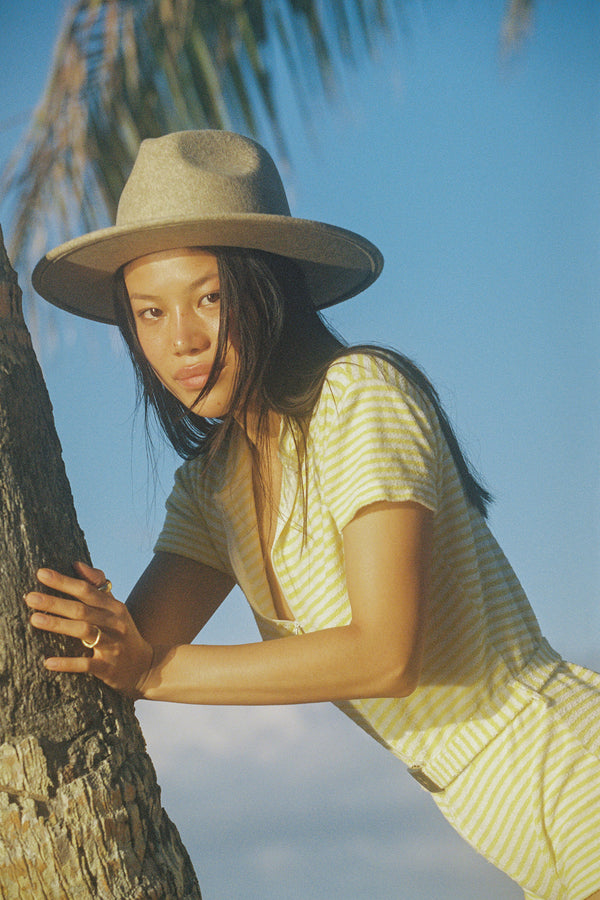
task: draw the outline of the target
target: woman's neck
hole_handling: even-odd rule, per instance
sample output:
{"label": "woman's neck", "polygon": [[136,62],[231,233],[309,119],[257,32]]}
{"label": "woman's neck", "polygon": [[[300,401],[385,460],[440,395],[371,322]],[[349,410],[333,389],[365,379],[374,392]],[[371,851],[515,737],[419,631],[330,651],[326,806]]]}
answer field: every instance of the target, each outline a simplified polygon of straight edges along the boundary
{"label": "woman's neck", "polygon": [[266,420],[260,421],[258,414],[253,408],[248,408],[243,418],[234,417],[238,424],[245,433],[247,438],[253,446],[256,452],[260,455],[264,454],[265,450],[269,453],[277,450],[281,423],[281,415],[272,410],[268,411]]}

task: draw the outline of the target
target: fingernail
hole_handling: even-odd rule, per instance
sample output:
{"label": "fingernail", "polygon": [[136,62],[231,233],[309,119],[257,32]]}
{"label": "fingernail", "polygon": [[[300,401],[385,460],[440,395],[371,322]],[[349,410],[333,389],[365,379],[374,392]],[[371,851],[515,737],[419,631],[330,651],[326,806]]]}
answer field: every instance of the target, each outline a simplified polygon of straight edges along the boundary
{"label": "fingernail", "polygon": [[44,568],[40,568],[37,573],[37,577],[47,578],[52,576],[52,574],[50,570]]}

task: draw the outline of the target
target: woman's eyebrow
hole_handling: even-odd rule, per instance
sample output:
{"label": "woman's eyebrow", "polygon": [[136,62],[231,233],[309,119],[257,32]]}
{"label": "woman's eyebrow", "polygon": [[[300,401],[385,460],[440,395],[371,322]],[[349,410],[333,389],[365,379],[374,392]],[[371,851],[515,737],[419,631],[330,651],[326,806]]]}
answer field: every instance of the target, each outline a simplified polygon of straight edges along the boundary
{"label": "woman's eyebrow", "polygon": [[[206,283],[219,278],[218,273],[216,270],[215,272],[198,278],[189,285],[189,291],[192,292],[199,288],[202,288]],[[160,299],[162,295],[149,293],[131,292],[129,296],[130,301],[137,300],[143,300],[143,301]]]}

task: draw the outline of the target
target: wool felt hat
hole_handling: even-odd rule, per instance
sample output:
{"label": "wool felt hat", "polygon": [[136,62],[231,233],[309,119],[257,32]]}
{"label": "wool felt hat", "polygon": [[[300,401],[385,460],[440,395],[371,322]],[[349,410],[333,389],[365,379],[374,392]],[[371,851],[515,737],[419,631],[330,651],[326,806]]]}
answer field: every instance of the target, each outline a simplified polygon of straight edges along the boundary
{"label": "wool felt hat", "polygon": [[238,247],[262,250],[294,259],[305,272],[310,297],[317,308],[329,306],[355,295],[370,285],[382,271],[383,257],[377,248],[362,236],[333,225],[292,217],[279,173],[269,153],[256,142],[238,134],[218,130],[182,131],[142,141],[134,165],[122,192],[114,226],[90,232],[50,250],[36,265],[32,278],[34,289],[46,300],[74,314],[102,322],[115,323],[113,307],[114,276],[120,267],[132,260],[157,251],[187,247]]}

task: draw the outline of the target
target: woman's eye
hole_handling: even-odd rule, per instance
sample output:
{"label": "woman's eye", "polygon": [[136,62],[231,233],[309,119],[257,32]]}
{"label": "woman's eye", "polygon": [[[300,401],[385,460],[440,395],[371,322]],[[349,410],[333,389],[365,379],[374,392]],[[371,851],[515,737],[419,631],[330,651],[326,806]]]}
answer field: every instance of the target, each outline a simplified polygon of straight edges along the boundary
{"label": "woman's eye", "polygon": [[220,294],[217,290],[216,292],[212,292],[202,296],[199,301],[199,306],[210,306],[219,303],[220,299]]}
{"label": "woman's eye", "polygon": [[139,311],[137,315],[141,319],[150,321],[158,318],[162,315],[162,311],[157,308],[148,308]]}

